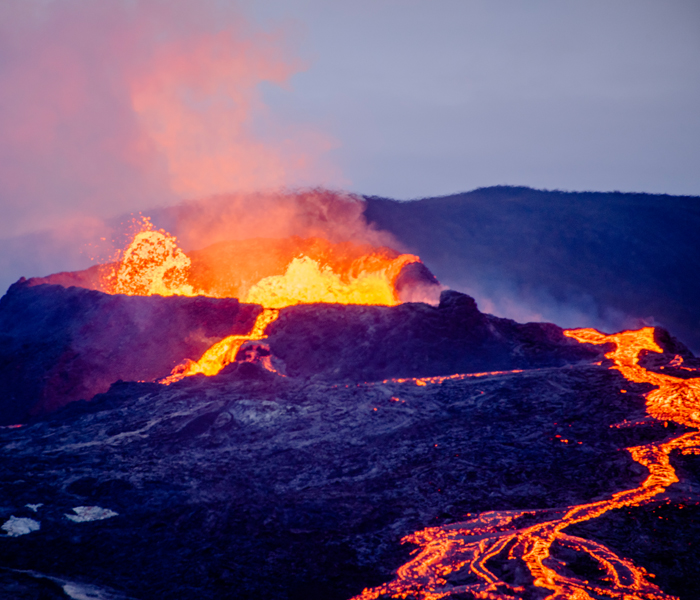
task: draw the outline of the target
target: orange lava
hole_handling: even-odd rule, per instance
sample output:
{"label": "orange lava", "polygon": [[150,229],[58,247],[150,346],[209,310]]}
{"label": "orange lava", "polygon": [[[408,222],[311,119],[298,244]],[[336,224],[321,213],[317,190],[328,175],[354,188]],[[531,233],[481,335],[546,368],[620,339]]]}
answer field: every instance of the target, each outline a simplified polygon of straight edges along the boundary
{"label": "orange lava", "polygon": [[387,247],[376,247],[348,242],[332,243],[322,238],[302,238],[294,236],[283,239],[271,239],[259,238],[221,242],[201,250],[191,252],[192,266],[189,277],[189,284],[207,296],[246,298],[251,288],[264,279],[285,275],[294,259],[309,259],[318,265],[319,271],[335,273],[345,285],[353,280],[374,274],[387,279],[393,284],[403,265],[413,262],[419,262],[419,258],[413,255],[399,253]]}
{"label": "orange lava", "polygon": [[[249,334],[228,336],[210,347],[198,361],[187,360],[173,369],[172,374],[160,381],[166,385],[195,374],[214,375],[235,359],[239,349],[247,341],[265,340],[267,327],[278,318],[280,308],[305,303],[326,303],[372,305],[396,305],[401,303],[395,288],[395,281],[405,265],[421,261],[417,256],[399,253],[387,248],[375,248],[347,243],[333,245],[324,240],[293,238],[287,241],[269,240],[267,246],[276,249],[271,259],[246,250],[247,244],[236,242],[220,244],[212,250],[200,252],[200,269],[192,276],[192,260],[178,247],[176,238],[162,230],[156,231],[148,218],[143,218],[141,228],[112,271],[103,281],[103,288],[113,293],[132,295],[202,295],[223,297],[233,292],[246,291],[242,301],[264,306]],[[264,240],[251,240],[250,246],[264,252]],[[317,258],[305,255],[289,256],[301,248]],[[260,361],[267,370],[275,371],[269,359]],[[285,256],[289,257],[286,266],[281,264]]]}
{"label": "orange lava", "polygon": [[192,286],[187,283],[189,269],[191,262],[188,256],[179,248],[175,237],[162,230],[154,230],[149,218],[143,218],[141,231],[136,234],[133,240],[124,252],[118,265],[105,279],[104,287],[115,294],[138,295],[160,295],[164,296],[179,295],[195,296]]}
{"label": "orange lava", "polygon": [[[476,598],[499,600],[531,597],[534,590],[504,582],[488,568],[487,562],[499,554],[523,563],[534,580],[534,585],[550,599],[594,600],[603,597],[631,600],[667,600],[672,598],[649,580],[653,576],[629,560],[619,556],[601,544],[567,534],[563,530],[568,526],[595,518],[612,509],[640,505],[659,495],[678,479],[668,457],[675,450],[686,453],[700,454],[700,432],[692,431],[667,440],[628,449],[634,460],[647,468],[650,474],[638,487],[616,493],[607,499],[559,510],[507,511],[485,513],[470,521],[426,529],[408,536],[402,540],[422,547],[414,559],[399,569],[394,581],[364,591],[353,600],[369,600],[381,598],[413,598],[423,600],[434,600],[467,593]],[[645,394],[648,415],[657,419],[674,422],[695,428],[700,427],[700,379],[682,379],[649,371],[638,365],[641,351],[662,352],[654,340],[654,328],[650,328],[607,335],[592,329],[568,330],[565,334],[583,343],[601,344],[612,343],[615,347],[605,355],[614,361],[613,369],[617,369],[631,382],[655,384],[656,389]],[[602,575],[593,581],[577,576],[550,552],[553,547],[565,548],[587,556],[597,564]],[[471,578],[473,583],[450,583],[447,576],[458,573],[460,581]],[[521,526],[518,521],[525,516],[538,523]],[[445,379],[422,380],[423,385]]]}
{"label": "orange lava", "polygon": [[426,386],[429,384],[440,384],[446,381],[453,380],[461,380],[469,378],[476,378],[488,376],[494,376],[510,374],[515,374],[525,372],[522,370],[512,370],[510,371],[499,371],[461,374],[456,374],[445,376],[438,376],[418,378],[397,378],[384,380],[382,383],[401,383],[412,382],[418,386]]}
{"label": "orange lava", "polygon": [[217,374],[227,365],[234,361],[237,353],[243,343],[247,341],[258,341],[266,338],[265,332],[268,325],[276,320],[279,315],[279,311],[275,309],[264,309],[257,318],[251,332],[247,334],[228,336],[211,346],[197,362],[189,360],[174,368],[170,376],[159,381],[167,385],[192,375],[201,374],[212,376]]}
{"label": "orange lava", "polygon": [[377,305],[395,305],[400,303],[395,294],[393,282],[403,266],[418,259],[410,255],[402,255],[379,270],[372,272],[364,272],[356,277],[343,277],[327,266],[323,267],[316,261],[308,257],[293,258],[283,275],[264,278],[250,288],[246,297],[246,302],[256,303],[268,307],[280,308],[301,303],[325,303]]}

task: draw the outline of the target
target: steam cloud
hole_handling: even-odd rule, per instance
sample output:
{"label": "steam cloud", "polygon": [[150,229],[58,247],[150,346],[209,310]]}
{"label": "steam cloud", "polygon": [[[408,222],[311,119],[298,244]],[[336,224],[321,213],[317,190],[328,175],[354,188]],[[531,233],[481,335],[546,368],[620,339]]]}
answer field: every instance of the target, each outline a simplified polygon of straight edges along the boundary
{"label": "steam cloud", "polygon": [[183,249],[198,249],[224,240],[245,239],[258,237],[269,238],[286,238],[290,236],[311,237],[321,237],[334,243],[346,241],[377,246],[387,246],[403,251],[403,245],[399,243],[393,235],[368,224],[364,216],[365,204],[363,199],[350,194],[317,188],[291,192],[268,192],[224,194],[200,200],[185,202],[154,213],[154,222],[176,235]]}
{"label": "steam cloud", "polygon": [[267,110],[259,88],[262,82],[288,88],[291,76],[305,67],[293,54],[285,31],[261,32],[233,4],[191,0],[99,0],[7,0],[0,5],[0,197],[3,208],[0,239],[72,223],[80,219],[102,218],[205,195],[313,184],[343,184],[340,174],[325,161],[324,155],[335,143],[312,126],[283,123]]}

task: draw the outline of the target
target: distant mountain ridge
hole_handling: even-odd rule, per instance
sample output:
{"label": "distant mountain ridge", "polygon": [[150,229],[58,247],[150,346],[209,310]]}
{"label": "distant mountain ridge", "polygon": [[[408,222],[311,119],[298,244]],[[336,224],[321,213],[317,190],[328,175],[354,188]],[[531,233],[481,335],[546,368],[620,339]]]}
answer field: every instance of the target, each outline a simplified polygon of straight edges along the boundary
{"label": "distant mountain ridge", "polygon": [[366,197],[365,217],[376,227],[390,231],[408,251],[416,253],[443,284],[475,296],[481,309],[524,321],[534,314],[565,327],[589,325],[613,329],[630,328],[645,324],[660,324],[695,350],[700,349],[700,221],[700,197],[611,192],[573,192],[537,190],[525,187],[496,186],[448,196],[401,201],[372,196]]}

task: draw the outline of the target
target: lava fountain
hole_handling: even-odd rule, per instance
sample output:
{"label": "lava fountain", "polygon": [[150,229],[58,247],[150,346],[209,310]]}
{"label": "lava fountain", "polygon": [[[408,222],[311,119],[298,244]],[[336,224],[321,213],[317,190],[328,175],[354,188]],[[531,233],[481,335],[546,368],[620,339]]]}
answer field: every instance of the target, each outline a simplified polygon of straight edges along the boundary
{"label": "lava fountain", "polygon": [[[394,306],[401,303],[397,282],[407,266],[416,265],[426,270],[417,256],[399,253],[388,248],[377,248],[349,243],[334,244],[322,239],[293,238],[283,241],[281,252],[279,240],[258,241],[258,250],[277,250],[269,253],[277,256],[276,264],[270,265],[268,258],[255,251],[241,252],[240,245],[233,242],[224,245],[223,260],[221,244],[199,261],[200,269],[196,271],[192,260],[178,246],[176,238],[162,230],[155,230],[148,218],[144,218],[139,231],[121,255],[120,260],[104,272],[101,289],[111,293],[133,295],[202,295],[216,297],[228,297],[239,291],[242,301],[261,305],[264,309],[259,315],[251,332],[245,335],[232,335],[214,344],[197,361],[187,360],[175,367],[169,376],[160,381],[166,385],[195,374],[214,375],[234,360],[244,342],[265,340],[267,327],[277,319],[281,308],[304,303],[326,303]],[[243,247],[257,245],[245,240]],[[228,276],[222,283],[222,273]]]}

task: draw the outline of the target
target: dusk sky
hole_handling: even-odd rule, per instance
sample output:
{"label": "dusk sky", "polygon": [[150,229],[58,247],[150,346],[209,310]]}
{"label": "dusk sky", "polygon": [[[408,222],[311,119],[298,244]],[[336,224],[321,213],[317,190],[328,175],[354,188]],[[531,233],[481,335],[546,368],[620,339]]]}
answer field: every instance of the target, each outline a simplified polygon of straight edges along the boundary
{"label": "dusk sky", "polygon": [[[551,189],[700,194],[700,4],[694,0],[515,1],[511,0],[357,0],[349,3],[306,0],[227,1],[1,0],[0,5],[0,243],[7,254],[7,240],[39,230],[99,231],[101,219],[218,193],[319,185],[364,194],[406,199],[447,194],[501,183]],[[8,272],[10,259],[5,255],[1,268]]]}
{"label": "dusk sky", "polygon": [[403,199],[452,193],[489,185],[506,184],[573,190],[611,190],[700,195],[700,3],[692,1],[505,1],[501,0],[320,2],[280,1],[257,3],[256,16],[273,21],[287,16],[298,21],[299,54],[309,61],[309,69],[292,77],[293,94],[271,93],[267,96],[277,112],[320,124],[339,143],[331,155],[354,191]]}

